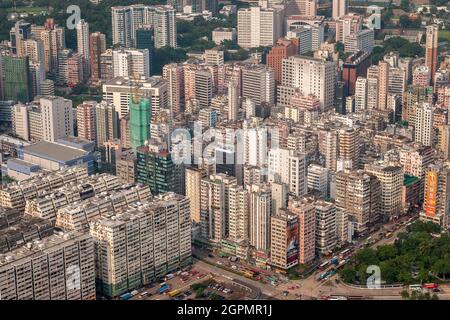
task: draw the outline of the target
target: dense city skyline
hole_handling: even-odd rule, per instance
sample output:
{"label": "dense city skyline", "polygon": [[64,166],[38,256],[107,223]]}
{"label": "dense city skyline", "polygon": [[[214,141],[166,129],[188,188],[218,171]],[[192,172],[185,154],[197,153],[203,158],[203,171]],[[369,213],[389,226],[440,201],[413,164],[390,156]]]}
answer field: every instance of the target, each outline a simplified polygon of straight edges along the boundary
{"label": "dense city skyline", "polygon": [[[449,299],[450,253],[450,65],[449,8],[440,1],[396,1],[355,3],[348,0],[267,0],[251,1],[193,0],[132,3],[104,0],[75,3],[69,8],[41,0],[36,3],[17,3],[9,10],[0,34],[0,300],[93,300],[104,299],[139,300],[288,300]],[[108,24],[94,20],[107,15]]]}

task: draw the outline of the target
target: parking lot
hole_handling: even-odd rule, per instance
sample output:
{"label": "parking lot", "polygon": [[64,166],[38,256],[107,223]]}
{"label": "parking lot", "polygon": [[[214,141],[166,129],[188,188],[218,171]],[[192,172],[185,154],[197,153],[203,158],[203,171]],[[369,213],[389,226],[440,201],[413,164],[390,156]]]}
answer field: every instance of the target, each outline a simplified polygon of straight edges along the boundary
{"label": "parking lot", "polygon": [[[234,299],[243,299],[248,293],[244,290],[228,279],[217,274],[213,274],[204,268],[195,265],[189,270],[175,273],[166,278],[164,282],[155,283],[140,289],[132,292],[133,296],[130,300],[179,300],[202,299],[209,299],[218,300],[225,299],[229,300]],[[202,295],[199,294],[201,291]]]}

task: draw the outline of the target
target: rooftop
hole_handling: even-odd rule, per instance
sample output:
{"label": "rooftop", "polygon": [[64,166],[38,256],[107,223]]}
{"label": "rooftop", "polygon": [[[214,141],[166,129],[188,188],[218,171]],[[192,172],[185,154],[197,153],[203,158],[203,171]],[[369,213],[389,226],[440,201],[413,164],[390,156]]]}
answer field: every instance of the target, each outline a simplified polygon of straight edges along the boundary
{"label": "rooftop", "polygon": [[88,152],[83,150],[70,147],[59,144],[46,141],[41,141],[34,144],[27,146],[23,147],[23,152],[36,155],[50,160],[61,161],[69,161],[74,159],[79,158],[88,154]]}

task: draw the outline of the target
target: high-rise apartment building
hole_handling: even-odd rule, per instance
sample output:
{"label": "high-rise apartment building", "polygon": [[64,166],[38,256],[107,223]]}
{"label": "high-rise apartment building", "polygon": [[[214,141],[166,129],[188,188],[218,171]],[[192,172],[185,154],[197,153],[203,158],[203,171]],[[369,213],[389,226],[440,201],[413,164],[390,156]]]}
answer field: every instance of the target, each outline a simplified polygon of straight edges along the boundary
{"label": "high-rise apartment building", "polygon": [[283,9],[273,8],[267,8],[265,9],[254,5],[253,7],[240,9],[238,11],[238,17],[237,34],[239,47],[248,48],[253,48],[263,46],[272,46],[282,35],[282,25]]}
{"label": "high-rise apartment building", "polygon": [[314,200],[307,198],[302,200],[298,200],[290,201],[288,208],[290,212],[298,217],[299,229],[299,263],[304,264],[311,262],[315,258],[316,228],[316,211],[314,205]]}
{"label": "high-rise apartment building", "polygon": [[70,135],[74,136],[74,112],[72,108],[72,101],[59,97],[50,96],[40,98],[40,105],[42,116],[42,124],[43,132],[42,139],[47,141],[54,142],[60,138]]}
{"label": "high-rise apartment building", "polygon": [[332,3],[332,18],[335,19],[339,19],[339,18],[348,14],[348,0],[333,0]]}
{"label": "high-rise apartment building", "polygon": [[418,86],[425,87],[430,85],[431,78],[432,74],[431,75],[431,70],[428,66],[424,65],[419,65],[421,66],[416,67],[413,72],[413,76],[412,85],[414,86]]}
{"label": "high-rise apartment building", "polygon": [[32,88],[30,70],[29,58],[27,57],[1,56],[0,59],[0,66],[2,66],[0,73],[1,75],[0,80],[2,88],[4,100],[8,100],[24,102],[28,102],[32,100]]}
{"label": "high-rise apartment building", "polygon": [[77,121],[78,137],[91,141],[96,141],[97,137],[96,128],[96,108],[97,102],[93,101],[85,101],[77,107]]}
{"label": "high-rise apartment building", "polygon": [[315,192],[319,195],[324,198],[328,198],[330,189],[330,170],[317,164],[311,164],[308,166],[307,177],[307,186],[309,192]]}
{"label": "high-rise apartment building", "polygon": [[195,71],[194,80],[194,94],[195,98],[199,103],[200,108],[206,108],[210,107],[213,94],[214,79],[210,71],[204,69],[200,69]]}
{"label": "high-rise apartment building", "polygon": [[269,173],[268,177],[269,181],[278,181],[287,184],[290,192],[298,197],[304,196],[307,192],[306,165],[306,159],[305,154],[297,151],[279,148],[275,149],[270,149],[268,157],[268,165]]}
{"label": "high-rise apartment building", "polygon": [[175,115],[179,113],[184,110],[185,99],[184,92],[184,74],[183,67],[175,63],[167,64],[163,67],[163,77],[167,82],[168,88],[169,104],[173,114]]}
{"label": "high-rise apartment building", "polygon": [[250,64],[242,67],[242,97],[250,99],[254,102],[256,106],[260,106],[263,103],[267,103],[271,106],[275,101],[275,75],[274,70],[266,66],[262,65],[254,65]]}
{"label": "high-rise apartment building", "polygon": [[102,101],[96,105],[95,109],[96,127],[96,136],[97,146],[99,147],[103,146],[106,141],[117,139],[119,135],[118,124],[118,115],[113,105],[105,101]]}
{"label": "high-rise apartment building", "polygon": [[236,184],[236,178],[222,174],[217,174],[202,178],[201,187],[201,213],[200,217],[201,221],[201,235],[203,238],[215,243],[220,243],[221,240],[227,237],[228,233],[229,197],[228,196],[230,187]]}
{"label": "high-rise apartment building", "polygon": [[365,30],[360,30],[354,33],[350,33],[345,40],[345,51],[355,53],[359,51],[370,53],[373,51],[374,43],[375,39],[374,30],[370,29],[363,29]]}
{"label": "high-rise apartment building", "polygon": [[176,47],[176,26],[175,11],[171,5],[157,5],[153,6],[137,5],[130,6],[124,6],[112,7],[112,23],[113,45],[118,44],[127,48],[133,47],[136,43],[136,30],[143,27],[153,27],[154,33],[154,42],[155,48],[160,48],[165,46]]}
{"label": "high-rise apartment building", "polygon": [[437,71],[438,59],[438,33],[439,27],[436,25],[427,26],[426,33],[425,60],[425,65],[429,68],[431,75],[431,79],[434,79],[435,72]]}
{"label": "high-rise apartment building", "polygon": [[138,78],[143,77],[147,78],[150,77],[149,53],[148,49],[118,49],[113,51],[113,65],[114,71],[113,73],[114,77],[131,77]]}
{"label": "high-rise apartment building", "polygon": [[10,35],[11,53],[15,55],[22,56],[24,55],[24,43],[27,39],[31,38],[32,33],[31,28],[31,24],[22,20],[18,20],[10,30]]}
{"label": "high-rise apartment building", "polygon": [[100,54],[100,74],[101,80],[106,81],[112,79],[114,76],[113,56],[113,52],[112,49],[107,49],[104,53]]}
{"label": "high-rise apartment building", "polygon": [[41,39],[44,45],[45,63],[45,68],[46,72],[55,75],[58,67],[58,55],[60,51],[66,48],[65,41],[65,32],[63,27],[56,25],[54,19],[47,19],[43,27],[41,26],[36,26],[32,25],[32,32],[36,37]]}
{"label": "high-rise apartment building", "polygon": [[355,83],[355,112],[362,112],[367,109],[368,84],[368,82],[367,78],[362,77],[358,77]]}
{"label": "high-rise apartment building", "polygon": [[167,46],[177,48],[177,27],[176,22],[175,11],[172,6],[165,5],[163,6],[156,6],[154,10],[153,19],[154,36],[154,40],[155,48],[161,48]]}
{"label": "high-rise apartment building", "polygon": [[89,23],[82,19],[81,19],[76,26],[77,36],[77,52],[82,56],[83,62],[82,60],[83,68],[83,74],[85,78],[88,78],[90,74],[90,42]]}
{"label": "high-rise apartment building", "polygon": [[195,168],[186,168],[186,196],[190,201],[190,212],[191,220],[197,223],[200,223],[201,217],[201,183],[202,179],[207,175],[203,170]]}
{"label": "high-rise apartment building", "polygon": [[299,44],[304,42],[295,40],[278,39],[275,45],[271,48],[270,52],[266,56],[266,64],[270,67],[274,69],[276,82],[279,83],[281,82],[282,74],[282,60],[288,58],[288,57],[299,53]]}
{"label": "high-rise apartment building", "polygon": [[98,81],[102,79],[101,70],[101,56],[106,50],[106,39],[105,34],[99,32],[95,32],[90,34],[90,45],[89,43],[90,51],[90,76],[93,81]]}
{"label": "high-rise apartment building", "polygon": [[229,207],[228,224],[228,239],[235,242],[248,241],[249,239],[249,232],[250,228],[249,224],[250,220],[249,211],[249,203],[251,199],[249,197],[249,192],[241,186],[235,184],[229,187],[228,194],[228,203]]}
{"label": "high-rise apartment building", "polygon": [[375,176],[368,174],[361,170],[356,171],[344,170],[336,173],[335,180],[335,201],[336,207],[345,211],[349,216],[354,225],[357,232],[362,232],[367,229],[367,224],[371,222],[376,221],[380,213],[381,197],[381,192],[380,185]]}
{"label": "high-rise apartment building", "polygon": [[285,210],[281,210],[278,214],[272,216],[270,221],[271,229],[270,264],[275,267],[284,270],[290,269],[298,264],[299,247],[299,230],[298,217]]}
{"label": "high-rise apartment building", "polygon": [[165,108],[169,105],[168,94],[168,84],[161,76],[153,76],[152,77],[143,79],[133,79],[125,77],[118,77],[104,83],[102,88],[103,94],[103,99],[109,103],[113,104],[120,119],[129,113],[130,104],[133,99],[134,91],[138,92],[139,96],[148,99],[151,104],[152,113],[157,114],[160,110]]}
{"label": "high-rise apartment building", "polygon": [[252,185],[247,187],[249,194],[249,235],[250,233],[249,239],[250,245],[254,247],[257,251],[266,252],[270,251],[270,241],[271,237],[270,232],[271,204],[271,188],[267,185]]}
{"label": "high-rise apartment building", "polygon": [[435,130],[433,126],[433,108],[431,104],[427,103],[416,104],[416,111],[414,125],[415,130],[414,131],[414,140],[426,146],[434,146],[434,132]]}
{"label": "high-rise apartment building", "polygon": [[338,167],[338,171],[344,168],[353,169],[357,169],[359,166],[360,157],[361,149],[361,131],[357,126],[352,128],[345,128],[340,130],[338,135],[339,139],[339,148]]}
{"label": "high-rise apartment building", "polygon": [[284,87],[297,88],[305,94],[313,94],[320,100],[322,110],[327,110],[332,109],[334,105],[335,87],[336,78],[335,75],[335,64],[330,61],[325,61],[304,56],[293,56],[283,60],[281,88],[278,88],[278,96]]}
{"label": "high-rise apartment building", "polygon": [[320,200],[315,203],[316,213],[316,224],[315,228],[316,246],[316,252],[322,255],[328,255],[334,249],[337,244],[336,229],[336,208],[335,204],[322,200]]}
{"label": "high-rise apartment building", "polygon": [[133,11],[132,7],[112,7],[112,29],[113,45],[117,44],[126,47],[131,47],[133,44],[134,35],[133,28]]}
{"label": "high-rise apartment building", "polygon": [[428,166],[425,177],[424,211],[420,213],[421,220],[430,221],[438,224],[447,229],[450,225],[449,203],[450,191],[450,171],[447,163],[439,163]]}
{"label": "high-rise apartment building", "polygon": [[103,216],[90,224],[90,234],[93,238],[96,246],[97,274],[97,280],[98,290],[109,297],[115,297],[127,291],[139,288],[163,277],[167,274],[180,269],[191,263],[191,225],[189,215],[189,200],[181,195],[170,193],[156,197],[150,202],[146,202],[139,205],[131,205],[114,214]]}
{"label": "high-rise apartment building", "polygon": [[96,292],[94,242],[88,234],[75,231],[70,233],[54,234],[18,247],[14,250],[0,255],[0,290],[2,300],[96,300]]}
{"label": "high-rise apartment building", "polygon": [[183,187],[177,183],[180,173],[173,162],[171,153],[166,150],[160,145],[150,145],[146,146],[141,146],[137,148],[137,181],[150,187],[151,192],[155,195],[167,192],[175,192],[181,194],[180,188]]}
{"label": "high-rise apartment building", "polygon": [[403,180],[404,179],[403,172],[403,168],[399,166],[394,166],[384,163],[374,163],[372,164],[365,165],[365,171],[370,174],[375,176],[380,181],[381,191],[381,200],[380,213],[386,217],[392,217],[400,214],[402,205],[401,201]]}

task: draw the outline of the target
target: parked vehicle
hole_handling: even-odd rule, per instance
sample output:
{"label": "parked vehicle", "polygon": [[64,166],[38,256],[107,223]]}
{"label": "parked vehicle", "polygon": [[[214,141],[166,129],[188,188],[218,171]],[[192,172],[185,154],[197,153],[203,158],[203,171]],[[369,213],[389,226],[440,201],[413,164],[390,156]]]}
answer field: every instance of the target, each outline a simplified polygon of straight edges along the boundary
{"label": "parked vehicle", "polygon": [[132,298],[134,296],[130,293],[128,292],[126,293],[121,295],[120,298],[122,300],[128,300]]}

